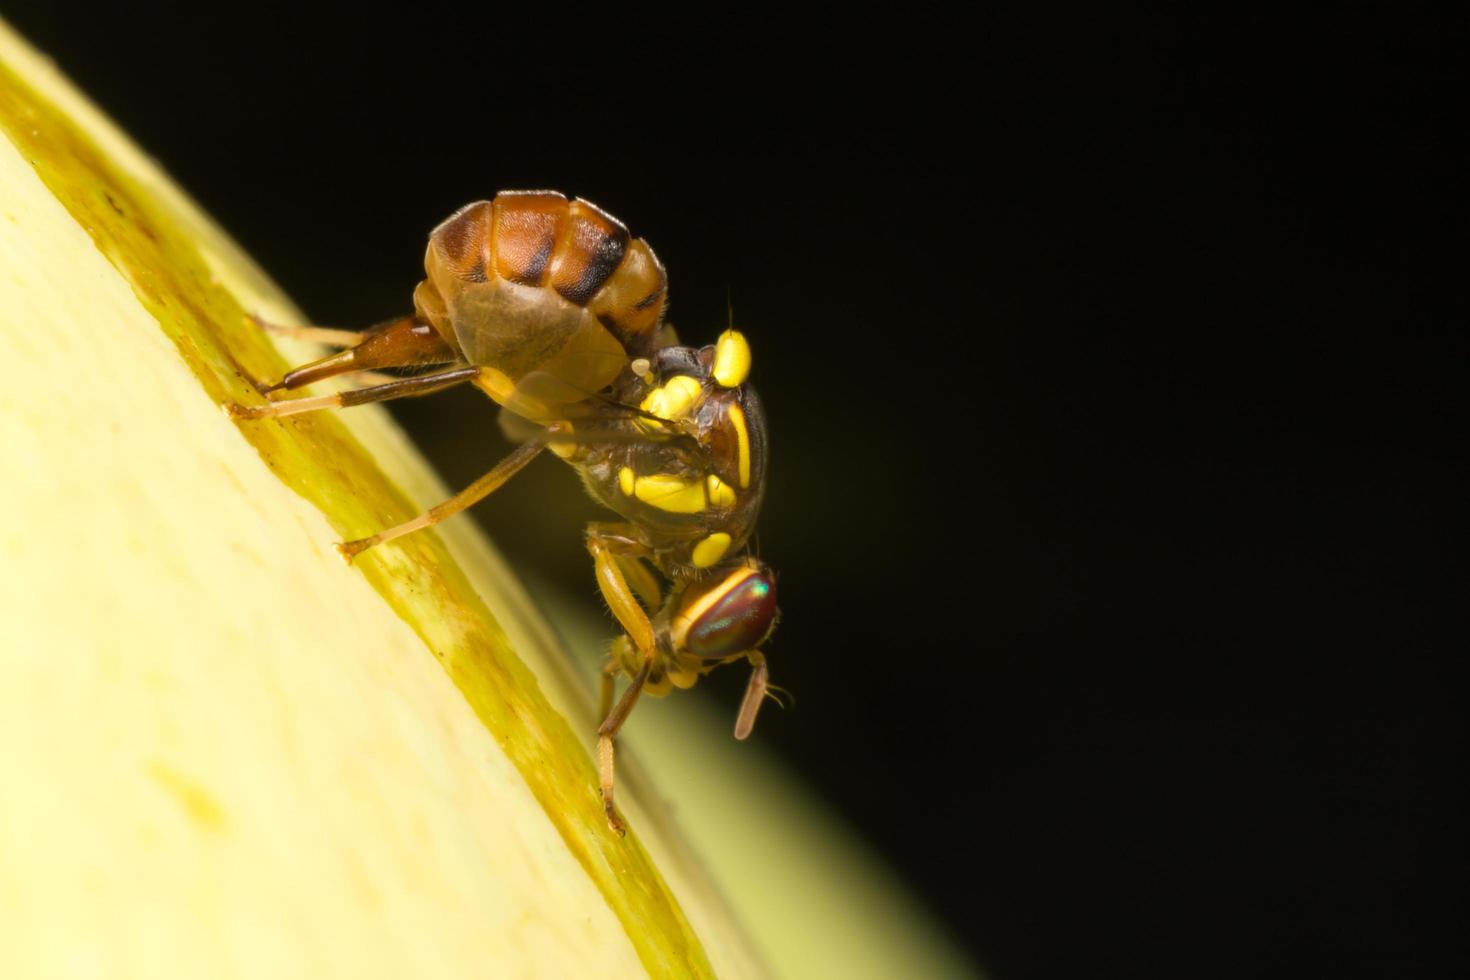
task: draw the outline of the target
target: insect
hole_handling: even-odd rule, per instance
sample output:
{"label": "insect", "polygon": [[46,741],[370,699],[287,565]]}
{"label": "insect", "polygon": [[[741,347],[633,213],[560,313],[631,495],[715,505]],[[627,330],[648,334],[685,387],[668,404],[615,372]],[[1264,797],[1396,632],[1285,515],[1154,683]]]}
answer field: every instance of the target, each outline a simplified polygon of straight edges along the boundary
{"label": "insect", "polygon": [[[614,738],[640,697],[689,687],[718,665],[746,660],[753,669],[734,729],[737,739],[747,738],[768,691],[768,670],[760,648],[777,623],[775,577],[770,567],[745,552],[764,493],[767,438],[762,404],[747,382],[752,357],[746,337],[731,327],[707,348],[682,347],[664,319],[667,274],[649,246],[612,217],[588,202],[545,191],[505,191],[461,209],[431,232],[425,260],[426,277],[414,290],[414,312],[361,333],[306,327],[272,328],[344,349],[291,371],[264,392],[278,400],[227,407],[235,419],[263,419],[433,393],[461,384],[473,384],[501,406],[504,426],[523,440],[506,458],[451,499],[404,523],[337,546],[348,561],[370,548],[435,524],[487,497],[547,448],[573,466],[590,493],[624,520],[589,524],[585,537],[601,593],[625,632],[614,642],[602,674],[597,750],[601,795],[610,825],[624,832],[614,805]],[[285,400],[280,394],[332,376],[386,369],[422,372],[335,394]],[[612,703],[618,674],[631,678],[621,698]]]}

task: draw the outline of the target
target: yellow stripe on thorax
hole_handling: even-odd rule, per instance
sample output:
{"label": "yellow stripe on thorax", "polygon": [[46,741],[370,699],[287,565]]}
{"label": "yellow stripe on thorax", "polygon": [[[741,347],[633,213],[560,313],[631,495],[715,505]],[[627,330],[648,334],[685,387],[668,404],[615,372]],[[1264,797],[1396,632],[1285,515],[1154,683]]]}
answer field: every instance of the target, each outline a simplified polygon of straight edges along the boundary
{"label": "yellow stripe on thorax", "polygon": [[719,562],[729,549],[733,539],[730,534],[723,532],[716,532],[707,536],[694,546],[691,553],[693,565],[697,568],[708,568]]}
{"label": "yellow stripe on thorax", "polygon": [[[678,375],[669,379],[664,385],[654,388],[645,396],[640,405],[641,410],[662,420],[675,421],[689,416],[703,393],[702,386],[698,380],[688,375]],[[646,428],[654,428],[658,424],[651,419],[640,418],[638,422]]]}
{"label": "yellow stripe on thorax", "polygon": [[651,506],[671,513],[696,514],[710,508],[723,509],[733,506],[736,500],[736,491],[712,474],[701,480],[689,480],[673,474],[636,475],[625,466],[618,475],[621,492]]}
{"label": "yellow stripe on thorax", "polygon": [[741,487],[746,488],[750,483],[751,457],[749,436],[744,413],[739,405],[732,403],[728,409],[728,417],[736,433],[737,445],[738,473],[738,480]]}

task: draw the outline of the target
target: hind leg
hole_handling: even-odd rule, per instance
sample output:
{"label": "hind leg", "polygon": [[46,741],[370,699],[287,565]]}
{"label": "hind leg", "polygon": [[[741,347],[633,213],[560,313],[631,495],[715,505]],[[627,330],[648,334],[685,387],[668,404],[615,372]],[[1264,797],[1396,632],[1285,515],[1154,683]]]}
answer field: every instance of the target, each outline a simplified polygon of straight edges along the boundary
{"label": "hind leg", "polygon": [[275,418],[328,409],[337,409],[399,398],[426,395],[474,380],[480,374],[480,368],[465,366],[448,371],[389,381],[384,384],[321,396],[270,401],[263,405],[249,406],[233,403],[226,405],[227,414],[234,419],[256,419]]}
{"label": "hind leg", "polygon": [[369,331],[360,331],[311,326],[289,325],[272,323],[252,313],[245,316],[247,320],[260,329],[276,335],[338,348],[348,348],[356,346],[368,335]]}
{"label": "hind leg", "polygon": [[289,371],[279,382],[266,389],[266,393],[283,390],[293,390],[323,379],[357,371],[463,363],[460,352],[441,337],[436,329],[413,316],[405,316],[360,333],[311,327],[282,328],[306,339],[315,339],[345,349]]}

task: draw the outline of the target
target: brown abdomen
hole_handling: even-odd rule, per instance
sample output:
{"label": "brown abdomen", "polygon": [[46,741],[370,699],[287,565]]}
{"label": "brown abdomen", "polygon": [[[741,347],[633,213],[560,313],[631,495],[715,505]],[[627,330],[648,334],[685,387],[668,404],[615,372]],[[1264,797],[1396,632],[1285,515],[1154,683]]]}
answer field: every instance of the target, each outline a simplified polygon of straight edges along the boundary
{"label": "brown abdomen", "polygon": [[[566,302],[587,310],[634,355],[649,351],[664,308],[667,281],[663,267],[645,241],[633,238],[621,223],[592,204],[547,191],[503,191],[491,201],[478,202],[463,208],[432,232],[426,265],[429,277],[417,294],[420,312],[432,320],[444,316],[444,299],[471,283],[484,283],[499,279],[516,285],[550,290]],[[435,324],[449,336],[449,324]],[[446,275],[459,282],[442,281]]]}

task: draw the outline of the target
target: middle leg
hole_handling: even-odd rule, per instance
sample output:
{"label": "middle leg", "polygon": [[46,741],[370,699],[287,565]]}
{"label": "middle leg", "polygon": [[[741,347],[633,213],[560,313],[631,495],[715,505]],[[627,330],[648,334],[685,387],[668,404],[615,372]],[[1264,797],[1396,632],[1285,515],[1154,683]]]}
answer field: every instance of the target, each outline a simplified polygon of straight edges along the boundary
{"label": "middle leg", "polygon": [[362,539],[338,543],[335,548],[349,562],[369,548],[441,522],[478,502],[500,487],[534,459],[546,446],[545,441],[531,441],[517,447],[486,474],[446,501],[410,520]]}

